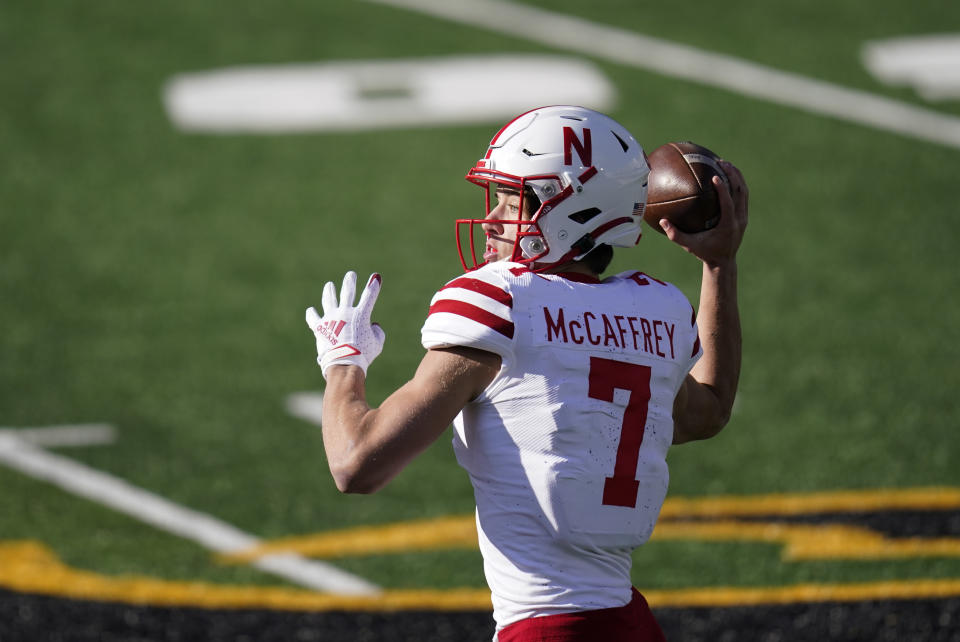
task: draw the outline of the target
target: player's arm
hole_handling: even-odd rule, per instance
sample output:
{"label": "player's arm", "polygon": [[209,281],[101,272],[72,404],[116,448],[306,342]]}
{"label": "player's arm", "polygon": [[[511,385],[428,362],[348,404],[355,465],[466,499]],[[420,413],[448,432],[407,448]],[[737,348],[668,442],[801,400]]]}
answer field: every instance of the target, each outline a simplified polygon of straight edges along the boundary
{"label": "player's arm", "polygon": [[717,434],[729,420],[735,398],[741,363],[741,338],[739,316],[736,301],[736,265],[723,268],[704,269],[704,283],[702,287],[698,319],[703,355],[684,380],[674,406],[674,444],[709,438]]}
{"label": "player's arm", "polygon": [[483,391],[500,369],[499,355],[473,348],[459,347],[428,350],[413,378],[384,401],[379,408],[371,408],[366,401],[365,381],[367,368],[382,350],[386,335],[379,325],[370,321],[382,280],[378,274],[371,275],[355,307],[357,274],[351,271],[345,275],[339,298],[331,281],[324,286],[322,298],[323,317],[313,307],[306,309],[306,321],[316,339],[317,361],[326,380],[322,418],[322,434],[330,468],[339,489],[343,492],[369,493],[379,489],[440,435],[464,406]]}
{"label": "player's arm", "polygon": [[741,364],[741,330],[737,294],[737,267],[736,256],[747,224],[748,190],[742,175],[731,163],[721,163],[729,180],[729,188],[718,179],[713,182],[721,201],[722,214],[720,223],[712,230],[696,234],[684,234],[664,220],[661,224],[670,239],[698,257],[703,263],[700,301],[697,319],[703,354],[683,383],[674,405],[674,444],[715,436],[729,420],[736,394]]}
{"label": "player's arm", "polygon": [[364,372],[360,367],[336,366],[329,368],[323,404],[322,435],[330,469],[339,490],[346,493],[371,493],[382,487],[441,435],[464,406],[484,390],[500,369],[500,357],[492,353],[464,347],[428,350],[412,379],[387,398],[378,408],[371,408],[366,401]]}

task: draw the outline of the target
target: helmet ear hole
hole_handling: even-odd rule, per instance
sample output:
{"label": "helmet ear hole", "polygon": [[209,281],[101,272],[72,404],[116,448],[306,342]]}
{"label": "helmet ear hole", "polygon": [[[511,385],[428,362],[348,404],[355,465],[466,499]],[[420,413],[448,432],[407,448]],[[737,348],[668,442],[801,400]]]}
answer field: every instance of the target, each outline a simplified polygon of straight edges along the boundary
{"label": "helmet ear hole", "polygon": [[587,253],[595,247],[596,242],[590,234],[585,234],[574,243],[573,243],[571,247],[576,250],[582,255]]}

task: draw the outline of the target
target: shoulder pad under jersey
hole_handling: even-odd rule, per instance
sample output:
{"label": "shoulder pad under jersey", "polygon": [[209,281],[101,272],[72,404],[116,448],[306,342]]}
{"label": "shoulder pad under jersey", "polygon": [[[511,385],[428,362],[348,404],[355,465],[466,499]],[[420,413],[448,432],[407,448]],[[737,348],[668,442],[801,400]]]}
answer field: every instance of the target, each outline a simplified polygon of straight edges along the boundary
{"label": "shoulder pad under jersey", "polygon": [[431,302],[428,316],[421,331],[423,347],[428,348],[463,346],[485,350],[499,355],[503,360],[512,357],[515,329],[513,310],[514,303],[505,263],[489,264],[454,279],[441,288],[434,296]]}

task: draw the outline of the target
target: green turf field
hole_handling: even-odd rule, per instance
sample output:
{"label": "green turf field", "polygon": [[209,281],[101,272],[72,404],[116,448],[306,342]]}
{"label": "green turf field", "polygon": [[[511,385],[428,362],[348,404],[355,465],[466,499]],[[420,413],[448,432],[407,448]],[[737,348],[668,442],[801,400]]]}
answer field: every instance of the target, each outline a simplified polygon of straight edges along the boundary
{"label": "green turf field", "polygon": [[[590,60],[616,88],[619,100],[610,110],[649,150],[669,140],[695,139],[737,163],[751,186],[751,221],[740,259],[744,354],[741,389],[732,422],[717,439],[672,450],[670,498],[960,487],[958,300],[957,172],[960,148],[833,118],[570,50],[373,2],[151,3],[11,0],[0,5],[0,424],[15,428],[107,422],[117,430],[115,443],[52,451],[267,540],[472,512],[472,492],[444,437],[381,493],[368,497],[339,496],[327,471],[318,428],[285,411],[286,396],[323,387],[303,309],[319,303],[322,285],[349,270],[383,273],[384,287],[376,312],[389,338],[368,379],[371,401],[379,401],[411,375],[422,354],[418,335],[432,292],[461,271],[453,242],[453,218],[482,215],[480,191],[461,179],[501,122],[343,132],[260,135],[184,133],[173,127],[162,104],[163,85],[173,74],[242,65],[397,59],[508,52],[571,55]],[[960,118],[960,99],[927,103],[909,88],[881,85],[860,63],[860,46],[868,40],[950,31],[960,24],[960,5],[947,3],[841,2],[624,3],[527,0],[527,4],[732,56]],[[0,465],[0,542],[38,541],[70,567],[109,577],[130,575],[228,585],[282,585],[286,581],[244,565],[223,565],[201,546]],[[949,544],[938,553],[862,559],[785,560],[776,542],[657,539],[636,553],[635,582],[643,588],[784,587],[805,583],[960,580],[959,530],[933,533]],[[485,588],[479,554],[468,547],[415,552],[362,554],[328,561],[375,584],[392,589]],[[634,267],[677,284],[696,301],[700,266],[663,237],[648,231],[637,249],[619,252],[612,272]]]}

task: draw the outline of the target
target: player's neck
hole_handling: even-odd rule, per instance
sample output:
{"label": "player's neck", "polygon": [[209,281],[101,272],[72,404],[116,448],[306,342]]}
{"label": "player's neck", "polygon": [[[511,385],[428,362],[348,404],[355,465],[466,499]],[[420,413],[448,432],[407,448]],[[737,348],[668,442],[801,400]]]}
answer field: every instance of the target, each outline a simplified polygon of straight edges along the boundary
{"label": "player's neck", "polygon": [[545,273],[552,274],[582,274],[593,278],[599,280],[600,275],[591,270],[583,261],[570,261],[565,263],[557,265],[545,270]]}

